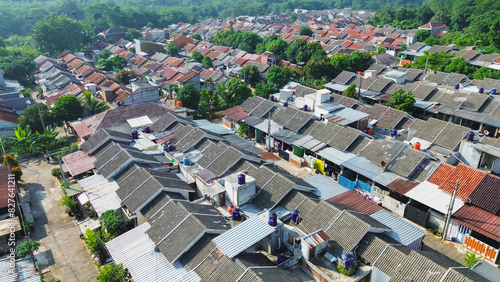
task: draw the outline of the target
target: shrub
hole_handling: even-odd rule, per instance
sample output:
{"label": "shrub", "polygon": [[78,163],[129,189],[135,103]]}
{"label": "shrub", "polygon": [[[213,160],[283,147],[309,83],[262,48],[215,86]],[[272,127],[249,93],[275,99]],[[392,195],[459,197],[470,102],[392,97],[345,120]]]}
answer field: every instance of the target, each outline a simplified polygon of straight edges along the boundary
{"label": "shrub", "polygon": [[70,146],[70,150],[73,151],[77,151],[79,148],[79,143],[77,142],[73,142]]}
{"label": "shrub", "polygon": [[99,219],[100,222],[103,227],[112,235],[117,235],[119,229],[123,221],[120,211],[113,210],[109,210],[105,212],[104,212]]}
{"label": "shrub", "polygon": [[59,167],[56,167],[52,169],[51,172],[52,176],[54,176],[60,178],[61,176],[61,171]]}
{"label": "shrub", "polygon": [[466,264],[467,267],[470,268],[474,267],[482,258],[482,256],[476,256],[476,254],[472,252],[467,251],[462,258]]}
{"label": "shrub", "polygon": [[18,166],[14,166],[13,168],[12,166],[11,172],[15,175],[15,179],[16,181],[20,181],[21,179],[21,175],[22,177],[23,173],[20,167]]}
{"label": "shrub", "polygon": [[350,276],[354,274],[357,270],[357,266],[358,265],[354,264],[353,268],[348,270],[343,268],[339,262],[337,265],[337,270],[343,275]]}
{"label": "shrub", "polygon": [[72,212],[74,213],[76,209],[76,202],[71,198],[67,195],[63,195],[59,203],[60,206],[66,206],[67,210]]}
{"label": "shrub", "polygon": [[24,242],[17,247],[16,250],[16,255],[21,258],[22,258],[30,254],[30,247],[32,251],[35,251],[39,249],[40,243],[37,241],[29,241],[29,248],[27,242]]}
{"label": "shrub", "polygon": [[127,271],[123,268],[121,264],[118,265],[112,264],[109,265],[101,266],[99,270],[99,276],[98,274],[97,279],[98,281],[109,282],[117,282],[122,281],[123,277],[127,274]]}
{"label": "shrub", "polygon": [[12,167],[18,167],[19,165],[17,159],[12,156],[6,153],[3,159],[3,165],[5,166],[10,165]]}

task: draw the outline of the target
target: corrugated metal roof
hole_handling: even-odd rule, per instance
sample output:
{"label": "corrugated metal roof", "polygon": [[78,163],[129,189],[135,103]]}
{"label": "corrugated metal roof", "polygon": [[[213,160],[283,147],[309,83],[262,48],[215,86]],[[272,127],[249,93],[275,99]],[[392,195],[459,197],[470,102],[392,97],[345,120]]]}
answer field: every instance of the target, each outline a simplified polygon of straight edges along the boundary
{"label": "corrugated metal roof", "polygon": [[318,155],[338,165],[342,165],[345,162],[355,157],[356,157],[356,155],[352,153],[346,152],[348,153],[342,152],[332,147],[328,147],[318,152]]}
{"label": "corrugated metal roof", "polygon": [[264,213],[257,216],[252,217],[213,239],[213,240],[224,254],[230,258],[234,257],[251,246],[264,238],[274,232],[275,229],[266,222],[267,213]]}
{"label": "corrugated metal roof", "polygon": [[398,175],[394,173],[390,172],[383,172],[373,178],[371,179],[374,181],[384,186],[386,186],[398,179],[400,179]]}
{"label": "corrugated metal roof", "polygon": [[[153,242],[145,232],[150,229],[151,225],[147,222],[125,233],[106,243],[106,246],[113,259],[116,264],[122,263],[125,269],[127,268],[135,282],[171,281],[201,281],[198,275],[192,271],[188,271],[179,263],[170,264],[161,253],[155,251],[155,246]],[[185,276],[191,279],[186,280]]]}
{"label": "corrugated metal roof", "polygon": [[251,203],[247,203],[239,207],[241,211],[242,211],[249,217],[253,217],[257,215],[262,212],[262,209],[259,208],[255,205]]}
{"label": "corrugated metal roof", "polygon": [[331,238],[330,237],[325,231],[321,230],[318,231],[313,233],[302,238],[303,241],[307,243],[310,247],[314,247],[317,246],[322,243],[329,240]]}
{"label": "corrugated metal roof", "polygon": [[[438,186],[426,181],[421,183],[414,188],[409,191],[404,195],[412,199],[428,206],[444,214],[448,212],[449,205],[452,195],[442,190],[438,189]],[[454,204],[452,213],[454,213],[460,209],[465,203],[461,200],[456,197]]]}
{"label": "corrugated metal roof", "polygon": [[109,181],[100,174],[97,174],[92,176],[78,181],[85,193],[88,197],[93,207],[99,216],[103,213],[108,210],[116,210],[121,208],[121,201],[115,191],[120,187],[115,181]]}
{"label": "corrugated metal roof", "polygon": [[16,282],[20,281],[25,282],[40,282],[41,280],[39,274],[37,273],[33,263],[30,258],[25,258],[21,260],[17,260],[15,264],[15,271],[11,272],[12,269],[10,263],[9,257],[5,256],[0,259],[0,280],[3,282]]}
{"label": "corrugated metal roof", "polygon": [[315,188],[316,188],[319,195],[321,199],[326,200],[330,198],[334,197],[347,191],[349,191],[348,189],[342,186],[328,177],[321,174],[317,174],[304,179],[305,183],[306,182]]}
{"label": "corrugated metal roof", "polygon": [[349,124],[360,120],[367,119],[369,116],[369,114],[365,113],[349,108],[345,108],[324,116],[327,119],[339,124],[343,126],[345,126]]}
{"label": "corrugated metal roof", "polygon": [[381,210],[371,215],[372,217],[390,228],[393,230],[386,235],[388,235],[402,244],[406,246],[410,245],[414,242],[423,238],[427,233],[421,229],[414,225],[402,219],[397,216],[386,210]]}
{"label": "corrugated metal roof", "polygon": [[372,179],[381,174],[382,170],[381,168],[375,165],[365,158],[363,157],[354,157],[343,163],[341,165],[358,173],[370,179]]}

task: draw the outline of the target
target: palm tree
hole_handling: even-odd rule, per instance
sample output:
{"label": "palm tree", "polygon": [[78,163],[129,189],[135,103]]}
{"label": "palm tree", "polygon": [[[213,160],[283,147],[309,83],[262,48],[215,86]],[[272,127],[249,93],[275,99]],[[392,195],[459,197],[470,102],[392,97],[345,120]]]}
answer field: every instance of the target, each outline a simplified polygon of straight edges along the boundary
{"label": "palm tree", "polygon": [[97,99],[92,92],[88,91],[83,92],[84,96],[82,99],[82,102],[84,106],[84,107],[88,109],[90,113],[94,114],[102,112],[108,109],[108,107],[105,101]]}
{"label": "palm tree", "polygon": [[36,134],[33,133],[29,125],[24,129],[19,125],[15,130],[15,136],[8,136],[6,142],[7,147],[14,149],[17,155],[21,155],[27,153],[32,153],[36,152],[37,147],[36,146],[38,142],[39,138]]}

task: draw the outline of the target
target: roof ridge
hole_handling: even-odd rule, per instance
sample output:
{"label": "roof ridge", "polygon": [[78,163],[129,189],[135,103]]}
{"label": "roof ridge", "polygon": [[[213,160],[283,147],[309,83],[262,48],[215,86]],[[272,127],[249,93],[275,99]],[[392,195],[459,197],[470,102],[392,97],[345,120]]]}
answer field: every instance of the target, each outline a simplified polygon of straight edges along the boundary
{"label": "roof ridge", "polygon": [[189,214],[178,224],[165,236],[160,240],[159,241],[155,246],[156,248],[159,245],[171,234],[190,216],[192,215],[190,214]]}

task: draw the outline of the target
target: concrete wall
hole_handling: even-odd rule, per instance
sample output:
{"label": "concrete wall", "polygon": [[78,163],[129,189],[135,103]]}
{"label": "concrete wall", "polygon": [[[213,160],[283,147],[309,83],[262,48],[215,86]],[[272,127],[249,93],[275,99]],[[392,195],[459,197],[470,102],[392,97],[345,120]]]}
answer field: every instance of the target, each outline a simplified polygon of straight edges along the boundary
{"label": "concrete wall", "polygon": [[466,141],[463,140],[460,145],[460,150],[459,148],[460,156],[460,160],[464,162],[469,165],[477,168],[479,165],[479,163],[481,155],[481,151],[478,150],[471,146],[474,143]]}
{"label": "concrete wall", "polygon": [[159,101],[160,97],[159,96],[158,87],[154,87],[140,88],[135,91],[129,98],[125,100],[123,104],[126,105],[136,105],[148,102],[155,101]]}
{"label": "concrete wall", "polygon": [[437,229],[440,231],[442,231],[444,227],[445,222],[444,215],[441,214],[441,213],[431,210],[430,213],[428,222],[428,226],[433,229]]}
{"label": "concrete wall", "polygon": [[388,282],[391,278],[390,276],[386,274],[382,271],[376,267],[373,267],[372,270],[370,280],[372,282]]}

